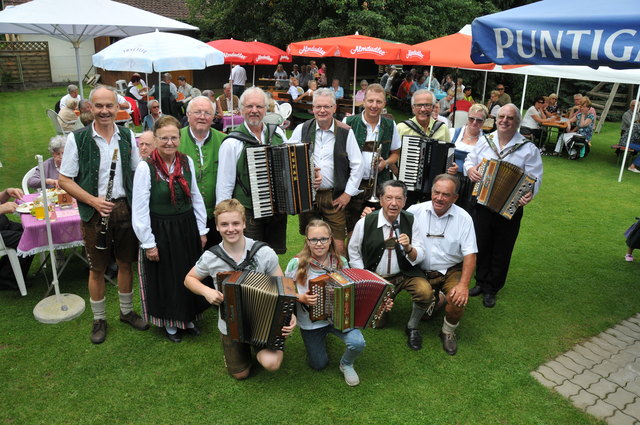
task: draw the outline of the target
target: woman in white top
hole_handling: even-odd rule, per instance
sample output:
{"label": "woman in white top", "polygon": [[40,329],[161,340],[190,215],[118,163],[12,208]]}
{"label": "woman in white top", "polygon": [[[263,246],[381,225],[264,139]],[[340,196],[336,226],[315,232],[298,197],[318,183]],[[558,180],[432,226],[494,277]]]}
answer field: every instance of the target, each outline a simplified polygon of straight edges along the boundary
{"label": "woman in white top", "polygon": [[527,110],[521,122],[520,133],[523,135],[533,135],[536,139],[540,139],[541,133],[540,125],[546,118],[546,114],[544,111],[546,108],[546,102],[543,96],[537,96],[533,105]]}
{"label": "woman in white top", "polygon": [[469,108],[468,115],[468,121],[466,125],[457,129],[453,134],[451,142],[455,144],[455,160],[459,170],[464,173],[463,165],[467,154],[472,151],[479,140],[483,135],[482,130],[482,126],[488,115],[488,110],[484,105],[476,103]]}

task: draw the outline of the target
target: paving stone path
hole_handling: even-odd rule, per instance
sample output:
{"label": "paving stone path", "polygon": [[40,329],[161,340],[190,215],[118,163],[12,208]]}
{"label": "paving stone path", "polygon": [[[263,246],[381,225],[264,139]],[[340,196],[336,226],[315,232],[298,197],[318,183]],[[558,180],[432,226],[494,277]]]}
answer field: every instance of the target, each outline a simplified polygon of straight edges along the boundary
{"label": "paving stone path", "polygon": [[587,341],[577,345],[571,350],[546,363],[531,373],[541,384],[553,389],[569,399],[577,407],[613,425],[640,424],[640,312]]}

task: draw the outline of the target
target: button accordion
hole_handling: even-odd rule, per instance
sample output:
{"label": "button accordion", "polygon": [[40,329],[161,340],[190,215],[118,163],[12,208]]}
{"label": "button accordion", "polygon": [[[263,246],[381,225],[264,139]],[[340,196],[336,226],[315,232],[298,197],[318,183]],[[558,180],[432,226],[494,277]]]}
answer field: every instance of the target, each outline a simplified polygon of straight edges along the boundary
{"label": "button accordion", "polygon": [[524,195],[533,191],[537,178],[525,173],[523,169],[513,164],[506,161],[501,161],[493,159],[489,160],[484,159],[478,170],[483,176],[476,184],[473,191],[473,195],[477,197],[477,203],[486,206],[491,210],[498,213],[507,219],[511,219],[519,207],[518,201]]}
{"label": "button accordion", "polygon": [[313,169],[311,163],[308,144],[284,144],[276,146],[265,146],[247,147],[246,152],[249,174],[250,188],[254,218],[268,217],[278,213],[295,214],[311,210],[313,205],[313,194],[312,189]]}
{"label": "button accordion", "polygon": [[429,193],[434,179],[439,174],[445,173],[448,168],[453,165],[454,161],[455,144],[439,140],[415,136],[403,136],[398,179],[402,181],[406,184],[408,190],[423,193]]}
{"label": "button accordion", "polygon": [[374,273],[363,269],[347,268],[322,275],[309,281],[309,289],[311,293],[318,295],[316,304],[309,307],[309,316],[312,321],[327,320],[337,329],[343,331],[355,328],[375,327],[384,312],[387,300],[394,297],[394,287],[391,283]]}
{"label": "button accordion", "polygon": [[222,290],[224,301],[220,309],[220,313],[227,324],[227,334],[232,340],[274,350],[283,350],[285,340],[281,330],[283,326],[289,325],[295,307],[296,297],[295,285],[292,279],[271,276],[255,272],[235,272],[219,273],[217,277],[218,285]]}

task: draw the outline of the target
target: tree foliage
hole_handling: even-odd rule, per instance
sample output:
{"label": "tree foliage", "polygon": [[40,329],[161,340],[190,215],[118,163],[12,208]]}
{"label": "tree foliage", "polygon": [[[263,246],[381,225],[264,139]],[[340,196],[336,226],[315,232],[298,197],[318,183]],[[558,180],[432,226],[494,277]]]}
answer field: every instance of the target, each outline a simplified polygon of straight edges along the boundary
{"label": "tree foliage", "polygon": [[[233,38],[247,41],[255,39],[285,48],[288,43],[307,39],[352,34],[358,30],[360,34],[413,44],[459,31],[466,24],[470,24],[475,17],[498,11],[491,1],[479,0],[435,0],[428,2],[420,0],[326,0],[312,1],[278,0],[186,0],[191,12],[191,23],[200,27],[202,40]],[[521,4],[522,0],[503,0],[500,5]]]}

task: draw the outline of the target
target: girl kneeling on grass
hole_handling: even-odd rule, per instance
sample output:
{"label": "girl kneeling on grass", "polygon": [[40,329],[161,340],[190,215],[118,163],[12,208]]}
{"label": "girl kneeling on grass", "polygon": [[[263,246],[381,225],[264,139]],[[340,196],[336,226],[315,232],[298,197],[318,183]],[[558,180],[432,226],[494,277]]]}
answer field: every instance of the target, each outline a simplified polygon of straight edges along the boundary
{"label": "girl kneeling on grass", "polygon": [[315,305],[317,301],[317,295],[312,295],[309,291],[308,284],[309,280],[327,273],[325,269],[341,269],[348,266],[346,259],[338,255],[329,225],[325,222],[320,220],[312,220],[307,226],[305,231],[306,239],[305,245],[301,252],[291,259],[286,269],[285,276],[293,279],[296,283],[298,293],[297,316],[310,367],[316,370],[323,370],[328,365],[328,357],[326,347],[326,336],[330,333],[335,335],[345,343],[346,349],[340,361],[340,369],[343,373],[346,383],[350,386],[359,385],[359,378],[353,367],[354,362],[364,349],[365,345],[364,337],[359,329],[353,329],[343,332],[334,328],[328,321],[311,321],[307,307]]}

